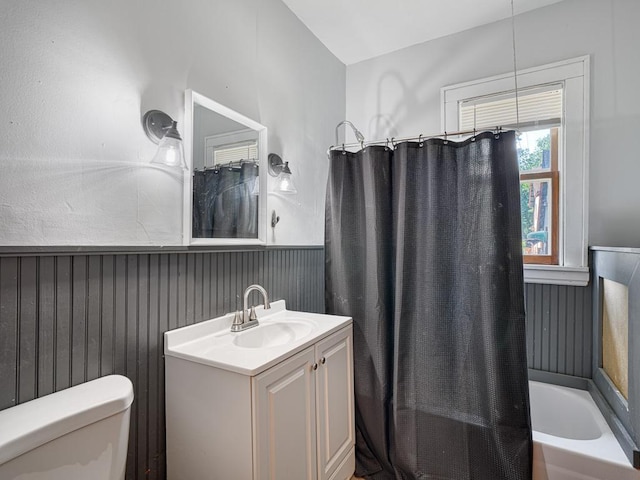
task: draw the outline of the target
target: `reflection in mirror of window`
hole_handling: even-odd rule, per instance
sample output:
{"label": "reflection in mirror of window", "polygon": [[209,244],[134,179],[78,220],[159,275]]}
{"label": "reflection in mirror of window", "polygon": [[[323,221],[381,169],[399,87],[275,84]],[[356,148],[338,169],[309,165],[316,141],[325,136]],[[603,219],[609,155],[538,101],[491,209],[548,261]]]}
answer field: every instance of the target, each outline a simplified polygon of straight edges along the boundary
{"label": "reflection in mirror of window", "polygon": [[207,147],[205,162],[205,168],[213,168],[217,165],[218,166],[236,162],[257,162],[258,154],[257,141],[252,140],[245,142],[241,142],[228,145],[223,145]]}

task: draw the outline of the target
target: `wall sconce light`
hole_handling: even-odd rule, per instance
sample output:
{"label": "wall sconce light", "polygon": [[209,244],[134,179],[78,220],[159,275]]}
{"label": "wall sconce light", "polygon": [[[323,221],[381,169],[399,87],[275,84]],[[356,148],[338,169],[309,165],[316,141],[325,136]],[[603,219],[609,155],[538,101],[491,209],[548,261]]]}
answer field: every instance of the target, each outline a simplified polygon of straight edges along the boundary
{"label": "wall sconce light", "polygon": [[274,177],[277,177],[276,184],[276,191],[287,194],[296,194],[297,190],[293,182],[290,169],[287,162],[283,162],[280,156],[272,153],[268,155],[268,166],[269,174]]}
{"label": "wall sconce light", "polygon": [[158,145],[158,149],[151,162],[171,167],[176,167],[186,169],[182,139],[177,129],[177,122],[164,112],[157,110],[150,110],[144,114],[142,121],[144,130],[149,139]]}

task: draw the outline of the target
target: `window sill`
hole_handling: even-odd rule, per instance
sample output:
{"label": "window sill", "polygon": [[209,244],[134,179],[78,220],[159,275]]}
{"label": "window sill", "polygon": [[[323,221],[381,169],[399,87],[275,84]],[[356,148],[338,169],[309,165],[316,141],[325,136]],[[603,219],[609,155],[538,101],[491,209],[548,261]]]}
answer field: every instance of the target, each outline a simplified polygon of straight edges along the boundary
{"label": "window sill", "polygon": [[578,286],[586,286],[589,282],[589,267],[570,267],[542,265],[524,264],[524,282],[529,283],[548,284]]}

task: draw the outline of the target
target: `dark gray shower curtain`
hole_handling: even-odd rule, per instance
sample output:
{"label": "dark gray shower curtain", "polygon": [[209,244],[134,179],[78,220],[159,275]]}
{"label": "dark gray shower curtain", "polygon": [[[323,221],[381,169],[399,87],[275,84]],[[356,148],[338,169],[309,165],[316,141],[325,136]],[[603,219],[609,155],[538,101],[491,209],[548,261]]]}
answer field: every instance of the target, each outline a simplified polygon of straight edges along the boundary
{"label": "dark gray shower curtain", "polygon": [[193,186],[192,233],[193,238],[257,238],[258,220],[258,196],[253,194],[252,190],[258,174],[258,166],[248,161],[237,167],[223,167],[194,172]]}
{"label": "dark gray shower curtain", "polygon": [[487,132],[461,143],[437,139],[399,144],[394,150],[373,146],[356,153],[332,151],[326,209],[326,312],[354,317],[357,475],[378,479],[441,479],[522,480],[531,478],[532,450],[526,360],[518,170],[514,131],[497,135]]}

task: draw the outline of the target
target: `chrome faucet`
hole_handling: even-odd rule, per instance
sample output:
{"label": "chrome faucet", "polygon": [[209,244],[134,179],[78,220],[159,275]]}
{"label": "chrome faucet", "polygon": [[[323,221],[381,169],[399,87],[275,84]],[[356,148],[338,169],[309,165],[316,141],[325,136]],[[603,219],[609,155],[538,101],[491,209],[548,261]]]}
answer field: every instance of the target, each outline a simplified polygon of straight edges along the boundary
{"label": "chrome faucet", "polygon": [[263,297],[263,305],[265,310],[271,308],[267,292],[261,285],[253,284],[246,288],[243,299],[243,310],[241,315],[240,312],[236,312],[231,328],[231,332],[238,332],[259,325],[254,305],[249,310],[248,305],[248,300],[249,294],[256,289]]}

